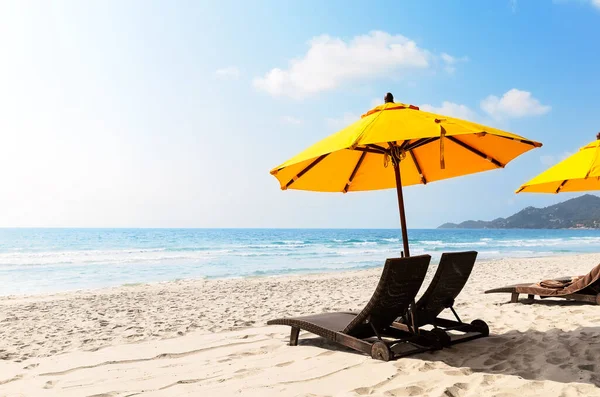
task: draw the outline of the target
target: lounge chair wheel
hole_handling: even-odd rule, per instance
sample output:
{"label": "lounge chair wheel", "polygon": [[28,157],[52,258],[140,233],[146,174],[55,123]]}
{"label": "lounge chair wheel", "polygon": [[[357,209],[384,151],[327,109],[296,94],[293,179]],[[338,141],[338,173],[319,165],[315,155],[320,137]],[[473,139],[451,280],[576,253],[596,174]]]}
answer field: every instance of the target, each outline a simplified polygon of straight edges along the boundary
{"label": "lounge chair wheel", "polygon": [[446,347],[450,346],[452,341],[450,336],[444,331],[443,330],[438,328],[433,328],[430,332],[438,339],[442,346],[442,347]]}
{"label": "lounge chair wheel", "polygon": [[489,334],[489,328],[486,322],[482,320],[478,319],[471,321],[471,325],[480,333],[484,336],[488,336]]}
{"label": "lounge chair wheel", "polygon": [[371,349],[371,357],[374,359],[385,361],[389,361],[391,357],[391,353],[389,348],[388,347],[385,343],[379,341],[374,343]]}

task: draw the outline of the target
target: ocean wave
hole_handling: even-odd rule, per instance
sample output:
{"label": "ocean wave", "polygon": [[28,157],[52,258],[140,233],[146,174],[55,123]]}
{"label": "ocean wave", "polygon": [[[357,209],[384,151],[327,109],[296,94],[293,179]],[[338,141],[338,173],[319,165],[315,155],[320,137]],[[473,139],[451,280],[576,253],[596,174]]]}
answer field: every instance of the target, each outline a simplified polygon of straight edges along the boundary
{"label": "ocean wave", "polygon": [[378,245],[378,243],[373,241],[363,241],[359,242],[352,242],[352,245],[357,246],[373,246]]}
{"label": "ocean wave", "polygon": [[475,247],[482,247],[490,245],[486,242],[477,241],[471,242],[454,242],[432,241],[427,241],[423,242],[419,242],[416,244],[422,244],[433,250],[457,248],[464,247],[462,248]]}
{"label": "ocean wave", "polygon": [[417,244],[430,245],[444,245],[445,243],[441,240],[434,240],[432,241],[426,240],[422,241],[418,241]]}
{"label": "ocean wave", "polygon": [[218,249],[210,251],[201,250],[197,251],[167,251],[164,249],[131,249],[127,250],[108,250],[104,251],[98,250],[74,251],[27,252],[11,253],[0,253],[0,266],[25,266],[48,265],[67,265],[78,264],[82,265],[91,264],[121,264],[142,262],[151,263],[159,262],[167,260],[184,260],[203,259],[221,256],[230,254],[233,250],[225,249]]}
{"label": "ocean wave", "polygon": [[302,245],[306,244],[306,242],[302,240],[284,240],[280,241],[275,241],[271,244],[276,245]]}

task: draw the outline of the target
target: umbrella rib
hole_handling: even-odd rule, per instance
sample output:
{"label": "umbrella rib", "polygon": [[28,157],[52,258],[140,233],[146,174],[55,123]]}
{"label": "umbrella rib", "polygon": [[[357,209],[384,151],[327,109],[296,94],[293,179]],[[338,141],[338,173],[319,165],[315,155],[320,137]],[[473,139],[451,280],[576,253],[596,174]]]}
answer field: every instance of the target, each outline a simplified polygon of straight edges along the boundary
{"label": "umbrella rib", "polygon": [[559,193],[564,186],[565,186],[568,181],[569,180],[563,180],[563,181],[556,190],[555,193]]}
{"label": "umbrella rib", "polygon": [[[540,147],[541,145],[542,144],[533,141],[522,139],[512,137],[502,136],[503,135],[490,134],[492,135],[496,137],[497,137],[510,140],[517,141],[521,143],[536,147]],[[484,134],[487,134],[487,132],[484,132]]]}
{"label": "umbrella rib", "polygon": [[413,150],[424,145],[434,142],[440,139],[439,137],[433,137],[429,138],[422,138],[418,140],[411,144],[406,145],[403,149],[406,150]]}
{"label": "umbrella rib", "polygon": [[417,160],[415,153],[411,150],[409,150],[409,152],[414,163],[421,179],[421,183],[426,184],[427,184],[427,181]]}
{"label": "umbrella rib", "polygon": [[410,141],[411,140],[404,140],[402,144],[399,146],[400,150],[404,150],[408,145]]}
{"label": "umbrella rib", "polygon": [[381,155],[382,154],[386,153],[386,149],[378,145],[374,144],[367,144],[366,147],[380,151],[381,151]]}
{"label": "umbrella rib", "polygon": [[320,156],[312,162],[306,167],[301,171],[286,184],[285,189],[289,188],[292,184],[320,162],[326,157],[330,154],[328,153],[327,153]]}
{"label": "umbrella rib", "polygon": [[348,190],[353,181],[354,178],[363,161],[367,154],[367,152],[362,152],[350,176],[350,177],[343,190],[343,193],[347,193]]}
{"label": "umbrella rib", "polygon": [[489,161],[496,166],[503,169],[504,165],[502,163],[488,155],[459,140],[453,136],[446,136],[447,139],[459,145],[460,146],[476,155]]}
{"label": "umbrella rib", "polygon": [[364,152],[377,154],[382,155],[386,153],[379,150],[374,149],[365,147],[357,147],[348,150],[352,150]]}

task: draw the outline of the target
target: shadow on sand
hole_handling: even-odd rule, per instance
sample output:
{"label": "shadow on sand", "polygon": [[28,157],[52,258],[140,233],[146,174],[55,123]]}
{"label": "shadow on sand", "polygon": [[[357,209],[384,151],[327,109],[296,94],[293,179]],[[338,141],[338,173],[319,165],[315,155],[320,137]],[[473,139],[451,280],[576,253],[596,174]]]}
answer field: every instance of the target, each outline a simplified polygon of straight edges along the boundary
{"label": "shadow on sand", "polygon": [[[454,368],[468,368],[474,372],[518,376],[528,380],[546,380],[564,383],[574,382],[591,384],[600,388],[600,331],[600,327],[582,327],[568,331],[557,328],[545,332],[533,330],[523,332],[511,331],[501,334],[492,334],[488,337],[452,346],[439,351],[418,354],[411,357],[433,362],[442,362]],[[319,337],[307,338],[308,334],[299,340],[299,345],[320,347],[331,350],[361,354],[349,349],[345,348]],[[570,302],[553,302],[547,301],[542,304],[570,305]],[[557,327],[561,326],[557,319]]]}

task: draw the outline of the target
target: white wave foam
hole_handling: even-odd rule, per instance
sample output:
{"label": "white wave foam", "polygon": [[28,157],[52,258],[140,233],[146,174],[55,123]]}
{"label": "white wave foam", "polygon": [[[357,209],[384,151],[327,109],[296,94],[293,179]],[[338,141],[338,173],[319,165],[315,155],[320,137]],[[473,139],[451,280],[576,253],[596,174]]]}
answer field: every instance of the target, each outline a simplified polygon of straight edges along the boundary
{"label": "white wave foam", "polygon": [[447,244],[440,240],[433,240],[429,241],[427,240],[423,240],[425,241],[420,241],[417,243],[430,246],[439,246]]}
{"label": "white wave foam", "polygon": [[197,260],[211,258],[233,252],[228,249],[220,249],[208,251],[204,250],[194,251],[167,251],[163,248],[151,249],[108,250],[64,251],[27,252],[0,253],[0,266],[25,266],[48,265],[67,265],[106,264],[145,263],[155,263],[164,261],[183,260]]}

